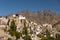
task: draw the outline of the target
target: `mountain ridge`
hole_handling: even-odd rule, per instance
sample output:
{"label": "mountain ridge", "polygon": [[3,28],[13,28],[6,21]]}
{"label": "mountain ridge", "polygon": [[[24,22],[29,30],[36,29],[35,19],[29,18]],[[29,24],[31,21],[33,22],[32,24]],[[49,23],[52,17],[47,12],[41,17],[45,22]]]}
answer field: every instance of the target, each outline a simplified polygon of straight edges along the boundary
{"label": "mountain ridge", "polygon": [[[47,23],[52,24],[53,24],[59,21],[60,19],[60,14],[57,13],[50,10],[43,10],[35,12],[32,12],[28,10],[24,10],[24,11],[16,13],[16,15],[22,15],[26,17],[29,21],[33,21],[38,23],[39,24]],[[8,15],[7,16],[7,17],[12,15],[14,14],[10,14]],[[4,17],[6,17],[5,15]],[[0,15],[0,17],[1,17],[1,16]]]}
{"label": "mountain ridge", "polygon": [[39,23],[50,23],[55,24],[53,22],[59,21],[60,20],[59,17],[60,19],[60,14],[58,14],[50,10],[45,10],[41,11],[35,12],[24,11],[20,13],[17,13],[24,16],[28,18],[26,19],[29,19],[35,21]]}

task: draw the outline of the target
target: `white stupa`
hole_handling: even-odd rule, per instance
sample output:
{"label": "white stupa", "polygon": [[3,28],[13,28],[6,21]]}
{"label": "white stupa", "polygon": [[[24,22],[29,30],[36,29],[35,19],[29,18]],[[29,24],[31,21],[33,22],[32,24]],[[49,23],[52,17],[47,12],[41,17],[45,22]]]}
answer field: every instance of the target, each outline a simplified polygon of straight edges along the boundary
{"label": "white stupa", "polygon": [[14,15],[13,13],[13,17],[16,17],[15,13]]}
{"label": "white stupa", "polygon": [[19,19],[27,19],[21,15],[19,15]]}

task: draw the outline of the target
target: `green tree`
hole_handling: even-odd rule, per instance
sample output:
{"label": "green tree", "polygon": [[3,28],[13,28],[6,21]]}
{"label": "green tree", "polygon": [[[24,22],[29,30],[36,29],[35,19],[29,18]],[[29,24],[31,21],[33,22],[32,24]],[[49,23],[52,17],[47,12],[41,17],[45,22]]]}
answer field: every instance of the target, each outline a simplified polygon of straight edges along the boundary
{"label": "green tree", "polygon": [[31,40],[31,38],[28,33],[27,27],[24,27],[24,29],[23,33],[25,36],[24,35],[24,40]]}
{"label": "green tree", "polygon": [[56,34],[56,40],[60,40],[60,34]]}
{"label": "green tree", "polygon": [[14,21],[14,20],[11,22],[10,29],[8,30],[11,36],[15,36],[16,38],[16,40],[18,40],[22,34],[23,33],[21,33],[17,31],[16,32],[17,27]]}
{"label": "green tree", "polygon": [[8,38],[8,40],[13,40],[10,38]]}
{"label": "green tree", "polygon": [[26,36],[24,36],[24,40],[31,40],[31,38],[28,33],[27,27],[26,26],[26,22],[24,22],[24,26],[23,31],[22,33]]}
{"label": "green tree", "polygon": [[16,28],[17,26],[15,24],[14,20],[11,22],[10,29],[8,30],[11,36],[15,36],[16,32]]}
{"label": "green tree", "polygon": [[40,40],[48,40],[48,38],[43,36],[45,35],[43,34],[39,34],[36,36],[42,39]]}
{"label": "green tree", "polygon": [[54,40],[54,37],[49,36],[51,35],[49,31],[47,29],[46,31],[46,36],[48,39],[49,40]]}
{"label": "green tree", "polygon": [[11,23],[10,28],[12,31],[16,31],[17,27],[14,21],[14,19]]}
{"label": "green tree", "polygon": [[40,39],[41,37],[41,40],[55,40],[55,38],[50,36],[50,33],[47,29],[46,31],[46,35],[45,33],[46,36],[43,35],[45,34],[39,34],[37,35]]}
{"label": "green tree", "polygon": [[20,38],[21,35],[22,37],[22,33],[16,31],[16,35],[14,36],[16,36],[16,40]]}

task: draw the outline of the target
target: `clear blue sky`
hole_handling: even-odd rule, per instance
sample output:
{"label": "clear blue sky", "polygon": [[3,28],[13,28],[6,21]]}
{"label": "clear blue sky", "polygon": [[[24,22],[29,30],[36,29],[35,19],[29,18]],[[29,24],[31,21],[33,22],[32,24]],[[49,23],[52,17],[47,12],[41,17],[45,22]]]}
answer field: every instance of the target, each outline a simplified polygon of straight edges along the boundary
{"label": "clear blue sky", "polygon": [[3,15],[3,16],[11,13],[14,13],[25,10],[36,11],[41,10],[50,9],[58,13],[60,13],[60,0],[0,0],[0,16]]}

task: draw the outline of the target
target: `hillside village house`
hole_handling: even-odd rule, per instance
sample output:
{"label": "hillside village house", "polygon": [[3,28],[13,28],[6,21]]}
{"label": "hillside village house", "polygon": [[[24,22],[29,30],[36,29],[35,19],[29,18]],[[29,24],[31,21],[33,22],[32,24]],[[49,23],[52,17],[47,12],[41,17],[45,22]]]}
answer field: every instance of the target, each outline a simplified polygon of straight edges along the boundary
{"label": "hillside village house", "polygon": [[7,19],[4,17],[0,17],[0,27],[1,29],[7,27],[7,25],[8,19]]}
{"label": "hillside village house", "polygon": [[46,24],[48,23],[42,25],[44,29],[42,30],[46,29],[51,32],[52,30],[52,25],[50,24]]}

